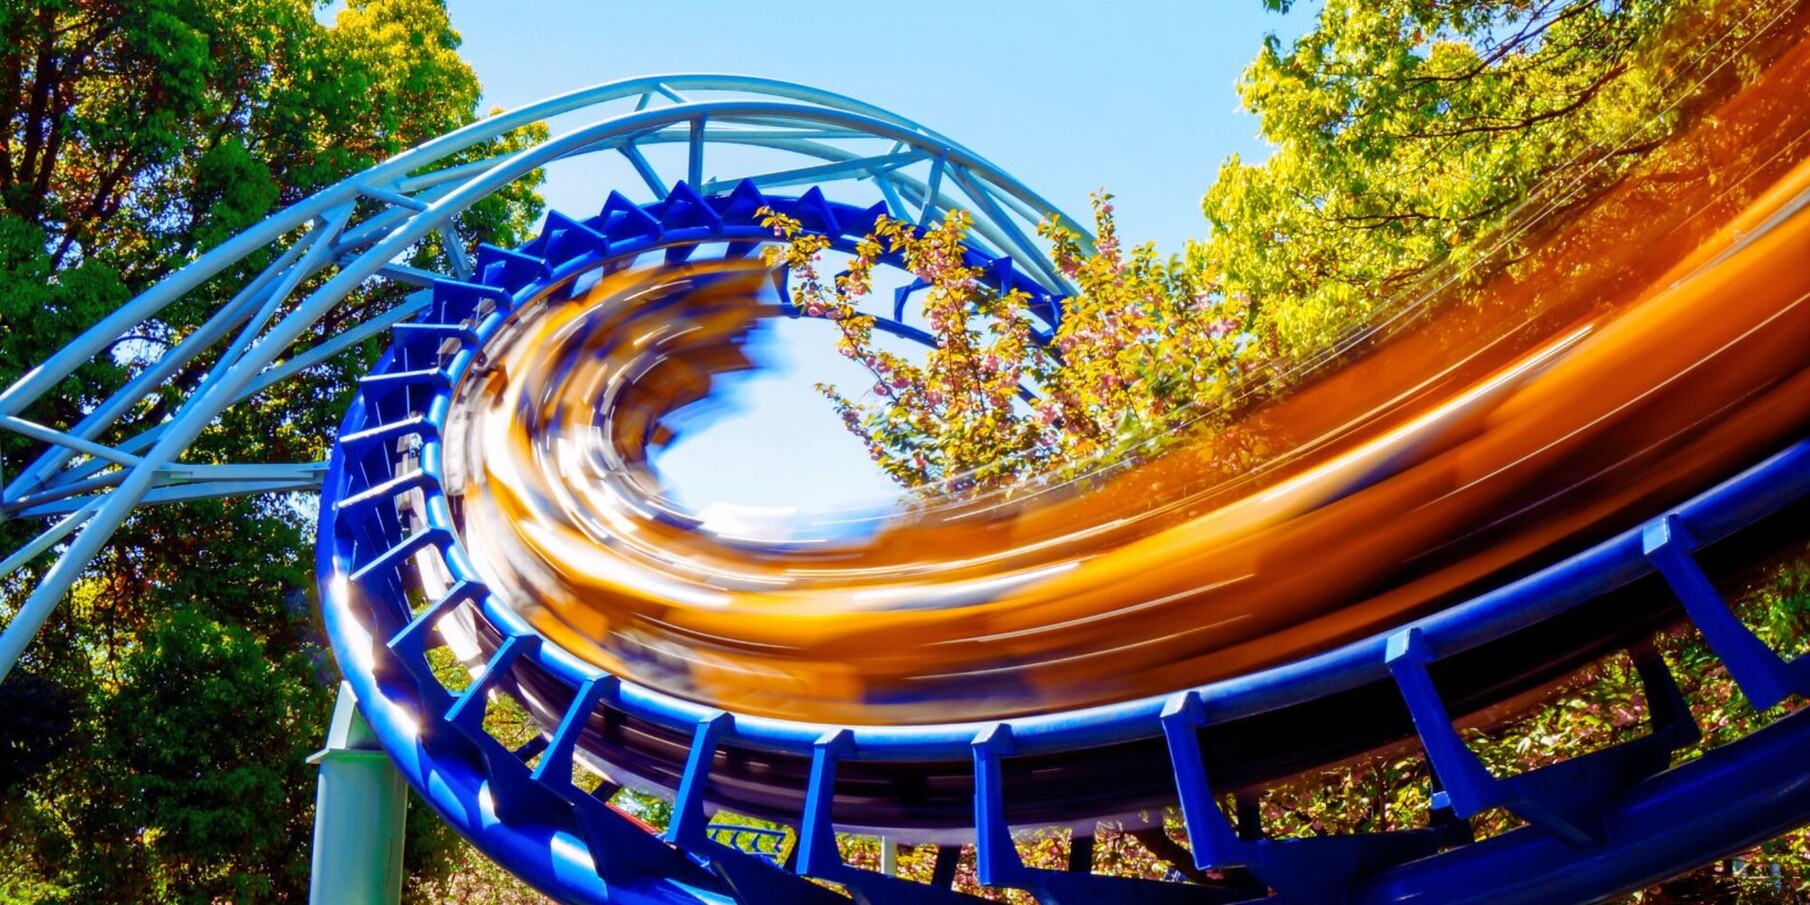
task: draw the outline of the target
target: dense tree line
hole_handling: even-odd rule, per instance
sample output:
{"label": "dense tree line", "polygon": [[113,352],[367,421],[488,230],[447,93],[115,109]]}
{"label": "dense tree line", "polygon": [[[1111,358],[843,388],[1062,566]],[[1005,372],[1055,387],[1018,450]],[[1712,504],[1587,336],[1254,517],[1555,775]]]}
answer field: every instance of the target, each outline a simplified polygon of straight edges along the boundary
{"label": "dense tree line", "polygon": [[[1517,265],[1538,232],[1498,241],[1531,208],[1561,213],[1594,198],[1760,68],[1770,45],[1749,38],[1802,16],[1788,0],[1324,0],[1302,39],[1265,44],[1239,87],[1275,152],[1263,162],[1226,161],[1202,202],[1207,234],[1174,259],[1119,239],[1109,198],[1098,199],[1096,249],[1052,227],[1058,264],[1080,288],[1053,356],[1031,341],[1024,299],[986,297],[959,262],[960,218],[922,235],[896,229],[875,236],[844,281],[811,277],[809,237],[789,249],[809,313],[840,316],[843,351],[872,370],[879,393],[825,388],[882,466],[908,486],[959,479],[977,486],[1070,472],[1163,436],[1180,418],[1227,410],[1252,386],[1284,389],[1306,361],[1390,304],[1452,278],[1472,284]],[[304,898],[314,778],[304,758],[320,744],[336,670],[321,643],[311,598],[311,517],[294,499],[265,497],[140,509],[82,579],[0,692],[0,902],[293,901]],[[136,293],[283,205],[478,115],[479,89],[439,0],[354,0],[328,25],[311,0],[21,0],[0,8],[0,386]],[[261,396],[207,431],[189,455],[194,462],[318,459],[374,346]],[[1388,828],[1423,810],[1424,768],[1387,758],[1323,771],[1266,797],[1272,828],[1283,833]],[[1476,742],[1493,764],[1510,768],[1627,732],[1626,666],[1612,664],[1576,680],[1571,698]],[[144,335],[86,367],[28,413],[37,422],[65,428],[273,258],[266,254],[208,284]],[[944,346],[927,361],[881,349],[857,315],[863,268],[894,250],[925,280]],[[410,864],[420,897],[495,900],[505,880],[486,868],[447,877],[458,844],[434,819],[411,820]],[[1744,711],[1699,644],[1676,638],[1666,645],[1715,741],[1777,716]],[[1810,594],[1802,568],[1786,565],[1757,579],[1751,605],[1778,644],[1800,643]],[[539,212],[529,184],[484,203],[463,220],[476,239],[513,243]],[[1170,870],[1163,839],[1108,835],[1095,858],[1121,872],[1157,876]],[[132,421],[154,424],[204,372],[202,360]],[[36,583],[42,560],[0,582],[0,618]],[[28,440],[0,432],[0,475],[36,454]],[[1755,857],[1801,869],[1805,840],[1791,836]],[[43,526],[0,519],[0,551],[13,549]],[[1256,449],[1227,441],[1211,466],[1235,471]],[[350,307],[387,305],[394,297],[374,286],[347,300]],[[1054,836],[1032,845],[1031,860],[1059,858],[1067,848]],[[1021,380],[1048,389],[1036,406],[1015,399]],[[905,855],[905,870],[928,874],[928,850]],[[874,861],[872,846],[849,839],[850,858]]]}
{"label": "dense tree line", "polygon": [[[140,509],[87,571],[0,692],[0,901],[142,902],[295,901],[305,899],[315,778],[305,758],[320,746],[337,678],[312,605],[311,499],[261,497]],[[0,5],[0,383],[7,384],[120,303],[272,212],[406,148],[476,119],[480,89],[440,0],[353,0],[329,23],[314,0],[31,0]],[[350,383],[376,353],[373,346],[269,391],[207,430],[187,456],[193,462],[316,461],[339,420]],[[155,326],[98,358],[26,413],[32,419],[61,429],[197,324],[281,249],[255,256],[165,311]],[[512,243],[539,212],[530,184],[475,208],[462,222],[478,239]],[[444,874],[461,844],[434,819],[411,820],[412,867],[425,882]],[[205,355],[123,426],[156,424],[206,372]],[[0,584],[0,618],[36,583],[46,556]],[[13,474],[39,450],[15,434],[0,431],[0,459]],[[44,527],[38,520],[0,521],[0,546],[10,551]],[[347,309],[389,304],[396,292],[372,286],[347,301]]]}
{"label": "dense tree line", "polygon": [[[872,374],[874,385],[823,389],[887,473],[909,486],[953,481],[962,488],[1074,473],[1128,452],[1171,442],[1178,423],[1211,429],[1363,350],[1353,341],[1389,316],[1419,306],[1499,301],[1533,279],[1582,282],[1539,270],[1582,255],[1577,244],[1541,245],[1587,208],[1605,224],[1632,209],[1607,192],[1642,165],[1650,182],[1677,181],[1679,197],[1698,197],[1726,166],[1753,166],[1703,113],[1753,80],[1803,30],[1804,11],[1788,0],[1743,5],[1722,0],[1388,0],[1326,0],[1313,27],[1290,46],[1271,37],[1242,76],[1239,93],[1273,151],[1261,164],[1228,158],[1202,200],[1207,234],[1171,258],[1120,237],[1109,195],[1096,196],[1094,249],[1053,222],[1043,225],[1058,265],[1077,287],[1048,346],[1027,341],[1035,327],[1025,299],[991,293],[960,260],[966,221],[957,213],[921,235],[885,222],[833,279],[823,273],[821,242],[780,217],[769,222],[794,242],[778,254],[795,273],[794,302],[803,312],[837,320],[840,350]],[[877,261],[890,253],[924,285],[924,318],[939,345],[920,361],[876,341],[870,320],[858,314]],[[1255,439],[1230,431],[1206,467],[1234,471],[1263,449]],[[1034,387],[1039,399],[1029,407],[1014,401],[1018,384]]]}
{"label": "dense tree line", "polygon": [[[1805,39],[1810,13],[1790,0],[1324,0],[1310,29],[1291,44],[1271,37],[1245,72],[1238,91],[1273,150],[1263,161],[1226,160],[1201,202],[1208,232],[1173,258],[1121,239],[1109,195],[1095,197],[1095,249],[1051,222],[1056,264],[1077,286],[1047,347],[1034,342],[1028,299],[991,292],[961,258],[968,222],[958,213],[922,232],[887,221],[845,261],[784,216],[767,222],[791,243],[773,254],[794,270],[793,302],[805,315],[834,319],[839,351],[866,370],[873,384],[819,387],[873,458],[902,485],[935,495],[1070,480],[1129,457],[1190,455],[1190,480],[1235,476],[1276,450],[1286,428],[1242,416],[1386,343],[1393,325],[1456,306],[1532,311],[1576,287],[1611,286],[1632,257],[1664,255],[1671,246],[1646,245],[1700,203],[1709,217],[1731,215],[1806,153],[1795,93],[1774,92],[1725,120],[1712,115]],[[1431,785],[1419,751],[1404,749],[1318,770],[1265,792],[1259,804],[1266,829],[1285,837],[1424,826]],[[1643,706],[1628,663],[1616,660],[1587,669],[1517,720],[1469,733],[1472,746],[1497,772],[1514,773],[1632,737]],[[1647,901],[1795,901],[1810,885],[1810,837],[1801,832],[1636,896]],[[1755,714],[1693,631],[1660,639],[1710,745],[1739,737],[1799,705]],[[1748,577],[1747,615],[1778,648],[1800,651],[1810,632],[1810,593],[1802,547]],[[921,355],[885,341],[862,312],[876,265],[891,255],[923,285],[923,319],[937,344]],[[1168,869],[1153,843],[1118,859],[1123,870],[1157,876]],[[1479,837],[1510,830],[1516,821],[1499,812],[1472,821]],[[1065,846],[1041,841],[1026,856],[1059,869]]]}

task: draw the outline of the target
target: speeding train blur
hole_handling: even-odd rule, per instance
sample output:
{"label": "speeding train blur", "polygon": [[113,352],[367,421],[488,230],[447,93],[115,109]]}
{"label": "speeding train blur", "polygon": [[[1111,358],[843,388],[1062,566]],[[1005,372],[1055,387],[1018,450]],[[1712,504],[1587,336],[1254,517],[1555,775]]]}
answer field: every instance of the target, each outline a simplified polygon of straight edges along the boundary
{"label": "speeding train blur", "polygon": [[[1456,279],[1387,306],[1343,347],[1296,378],[1292,391],[1237,412],[1231,427],[1188,431],[1170,451],[1062,487],[916,499],[888,510],[765,531],[726,529],[670,500],[650,459],[672,437],[671,414],[709,395],[718,376],[754,367],[744,349],[761,320],[786,314],[766,267],[740,258],[652,264],[574,278],[524,305],[458,389],[445,448],[449,496],[474,563],[493,589],[559,645],[626,679],[742,713],[859,724],[962,720],[1085,706],[1156,694],[1296,658],[1386,629],[1582,548],[1758,459],[1810,428],[1810,161],[1801,162],[1810,130],[1810,48],[1798,46],[1615,184],[1552,222],[1535,209],[1510,223],[1486,280]],[[1205,465],[1230,431],[1265,456],[1235,475]]]}

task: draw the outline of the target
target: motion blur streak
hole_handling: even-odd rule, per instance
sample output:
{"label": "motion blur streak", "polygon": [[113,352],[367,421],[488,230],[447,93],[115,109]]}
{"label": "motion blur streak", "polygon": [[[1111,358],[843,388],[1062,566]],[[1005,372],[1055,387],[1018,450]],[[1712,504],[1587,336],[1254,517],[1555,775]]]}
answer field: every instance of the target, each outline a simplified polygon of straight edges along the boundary
{"label": "motion blur streak", "polygon": [[[765,268],[739,259],[633,267],[557,287],[521,310],[459,389],[447,445],[449,486],[465,541],[493,588],[558,644],[627,679],[738,712],[854,724],[951,721],[1078,707],[1159,693],[1301,657],[1434,610],[1600,540],[1798,437],[1810,426],[1810,214],[1810,163],[1800,164],[1810,123],[1810,47],[1784,52],[1764,75],[1564,221],[1524,232],[1482,284],[1464,279],[1392,309],[1295,389],[1172,451],[1062,487],[973,499],[921,499],[829,529],[805,520],[767,536],[757,525],[724,529],[666,499],[649,456],[674,438],[669,414],[709,395],[714,377],[753,366],[743,350],[761,319],[785,314]],[[1232,440],[1263,455],[1229,472],[1221,463]]]}

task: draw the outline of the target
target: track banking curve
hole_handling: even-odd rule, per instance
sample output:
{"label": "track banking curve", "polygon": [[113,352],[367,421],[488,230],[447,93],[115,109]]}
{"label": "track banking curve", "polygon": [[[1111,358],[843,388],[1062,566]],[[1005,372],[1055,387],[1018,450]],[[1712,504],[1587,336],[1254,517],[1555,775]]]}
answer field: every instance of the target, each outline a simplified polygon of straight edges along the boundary
{"label": "track banking curve", "polygon": [[[1655,703],[1676,697],[1638,638],[1677,615],[1642,575],[1661,571],[1707,636],[1753,680],[1756,704],[1800,689],[1802,671],[1756,649],[1713,594],[1694,551],[1726,536],[1779,531],[1801,489],[1808,331],[1803,123],[1782,111],[1810,73],[1800,45],[1717,112],[1718,132],[1694,130],[1560,224],[1545,224],[1522,265],[1459,305],[1436,297],[1383,318],[1362,345],[1244,422],[1279,453],[1253,474],[1190,480],[1187,448],[1103,479],[1091,488],[891,511],[831,538],[715,531],[664,501],[645,466],[667,413],[707,391],[709,376],[745,367],[736,339],[767,311],[754,258],[763,208],[792,215],[846,247],[886,211],[742,186],[714,196],[679,187],[667,201],[560,224],[514,257],[492,251],[488,287],[444,291],[430,343],[399,341],[384,371],[424,375],[415,399],[386,388],[346,425],[352,438],[427,413],[415,471],[363,455],[342,499],[389,501],[413,493],[411,533],[323,542],[324,577],[351,598],[407,572],[427,576],[419,606],[382,615],[355,644],[416,658],[435,623],[484,664],[457,698],[413,675],[407,713],[443,711],[493,789],[505,771],[548,782],[591,855],[624,844],[562,776],[575,762],[675,798],[675,821],[657,848],[696,868],[686,893],[753,901],[810,895],[796,874],[838,882],[869,901],[913,901],[955,894],[851,869],[827,840],[836,829],[978,845],[982,881],[1029,889],[1048,901],[1227,901],[1252,891],[1028,870],[1016,859],[1010,827],[1074,825],[1179,801],[1200,867],[1248,866],[1261,884],[1291,899],[1457,897],[1456,876],[1527,858],[1553,869],[1491,893],[1532,900],[1605,894],[1677,868],[1645,853],[1724,846],[1801,819],[1802,780],[1773,758],[1800,729],[1791,719],[1721,754],[1778,778],[1766,805],[1704,788],[1714,760],[1666,772],[1670,752],[1696,736],[1682,708],[1652,707],[1649,737],[1514,779],[1492,777],[1457,743],[1450,716],[1480,709],[1623,644],[1637,651]],[[1234,790],[1412,735],[1426,747],[1452,817],[1506,805],[1533,826],[1486,843],[1459,845],[1442,829],[1323,840],[1249,841],[1237,836],[1207,789]],[[705,827],[718,806],[796,827],[796,856],[781,866],[721,844]],[[495,695],[512,696],[549,728],[546,752],[489,752],[472,720]],[[1642,813],[1683,807],[1700,816],[1663,839],[1628,829]],[[1678,174],[1705,162],[1741,171],[1745,190]],[[1022,280],[1021,269],[978,257],[993,281]],[[595,863],[605,879],[635,870]]]}
{"label": "track banking curve", "polygon": [[[1810,690],[1810,662],[1781,660],[1732,615],[1716,587],[1780,538],[1799,537],[1810,490],[1810,109],[1810,21],[1772,22],[1765,66],[1615,184],[1580,199],[1572,186],[1545,186],[1504,234],[1515,262],[1393,301],[1325,359],[1303,364],[1288,392],[1238,411],[1236,428],[1263,460],[1233,473],[1215,467],[1214,435],[1177,426],[1175,449],[1029,494],[947,498],[775,528],[724,527],[665,498],[650,460],[675,430],[669,416],[749,364],[746,339],[763,319],[796,316],[772,290],[763,211],[783,212],[846,252],[884,215],[921,225],[958,208],[976,220],[969,262],[996,291],[1024,291],[1045,328],[1056,330],[1069,287],[1031,236],[1053,207],[978,154],[908,119],[832,93],[768,80],[712,75],[653,76],[575,92],[438,138],[274,216],[127,304],[0,394],[0,424],[45,444],[0,493],[0,514],[51,521],[0,573],[54,548],[60,557],[0,635],[6,669],[112,531],[139,505],[234,494],[321,490],[317,567],[324,617],[339,662],[379,740],[408,781],[451,825],[507,868],[562,901],[679,903],[843,901],[822,880],[865,902],[975,901],[949,886],[959,843],[974,843],[978,879],[1053,902],[1581,901],[1637,886],[1810,820],[1809,721],[1800,713],[1680,766],[1671,755],[1698,736],[1651,635],[1685,619],[1697,628],[1757,709]],[[1491,775],[1453,727],[1620,649],[1641,667],[1649,734],[1512,778]],[[1420,744],[1439,786],[1424,830],[1273,840],[1225,811],[1226,795],[1388,745]],[[184,466],[182,452],[222,412],[286,378],[386,333],[391,346],[359,386],[327,462]],[[1226,872],[1224,883],[1162,882],[1026,867],[1012,839],[1019,828],[1074,827],[1171,805],[1183,813],[1194,868]],[[208,321],[63,432],[21,418],[29,405],[163,308],[267,246],[281,251]],[[589,217],[550,215],[542,235],[522,248],[463,250],[460,212],[545,164],[594,157],[615,159],[632,176]],[[939,846],[938,882],[924,885],[845,864],[836,833],[869,831]],[[597,121],[500,158],[456,163],[453,156],[527,123],[582,110]],[[784,853],[739,848],[709,821],[721,808],[787,826]],[[133,424],[137,403],[210,354],[207,375],[166,422]],[[620,785],[671,797],[672,825],[656,832],[608,801]],[[513,751],[485,731],[485,713],[508,699],[542,730]],[[414,288],[394,307],[328,319],[357,288],[384,279]],[[1464,820],[1500,806],[1527,826],[1472,843]],[[880,329],[923,342],[904,284]],[[447,251],[435,270],[398,262],[431,236]],[[429,661],[444,646],[471,681],[447,685]]]}

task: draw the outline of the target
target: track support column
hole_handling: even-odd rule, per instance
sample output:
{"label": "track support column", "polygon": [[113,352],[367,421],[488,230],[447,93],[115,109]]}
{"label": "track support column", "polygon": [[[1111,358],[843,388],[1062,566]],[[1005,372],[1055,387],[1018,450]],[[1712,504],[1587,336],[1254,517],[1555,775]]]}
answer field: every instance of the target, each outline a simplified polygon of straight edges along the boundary
{"label": "track support column", "polygon": [[392,905],[400,901],[407,786],[401,774],[396,770],[358,709],[356,699],[349,685],[342,681],[325,748],[308,759],[320,767],[312,853],[311,905]]}

